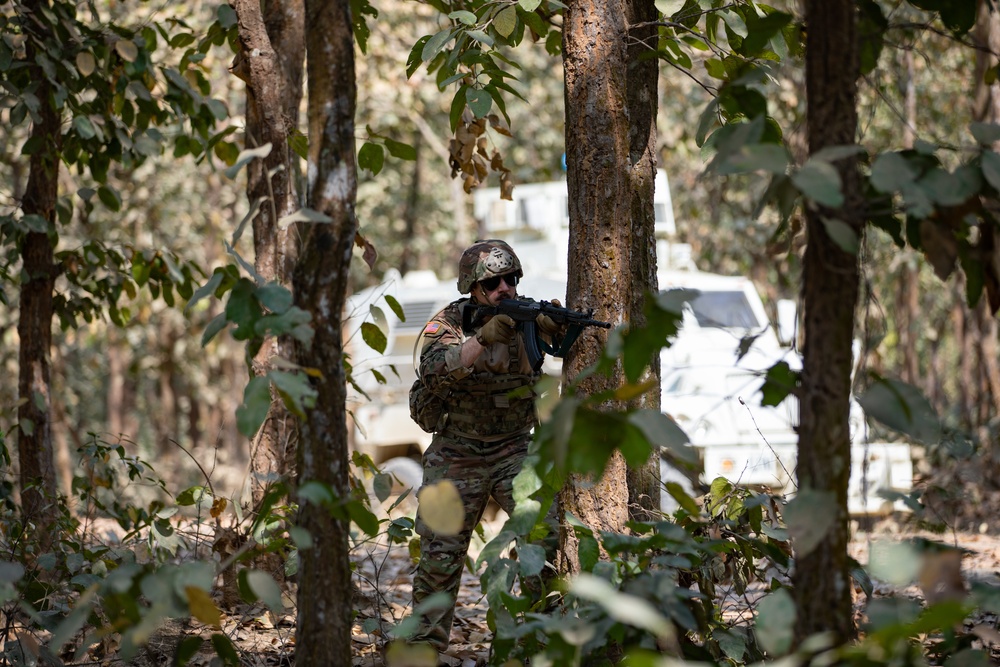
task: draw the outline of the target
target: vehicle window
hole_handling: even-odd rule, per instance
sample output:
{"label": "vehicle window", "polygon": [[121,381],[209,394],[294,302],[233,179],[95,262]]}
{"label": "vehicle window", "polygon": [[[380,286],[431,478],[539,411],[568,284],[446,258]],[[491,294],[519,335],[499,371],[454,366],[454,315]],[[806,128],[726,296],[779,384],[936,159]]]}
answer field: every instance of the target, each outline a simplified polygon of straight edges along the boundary
{"label": "vehicle window", "polygon": [[691,304],[699,325],[704,327],[755,329],[760,328],[761,324],[755,316],[745,295],[739,291],[702,291]]}

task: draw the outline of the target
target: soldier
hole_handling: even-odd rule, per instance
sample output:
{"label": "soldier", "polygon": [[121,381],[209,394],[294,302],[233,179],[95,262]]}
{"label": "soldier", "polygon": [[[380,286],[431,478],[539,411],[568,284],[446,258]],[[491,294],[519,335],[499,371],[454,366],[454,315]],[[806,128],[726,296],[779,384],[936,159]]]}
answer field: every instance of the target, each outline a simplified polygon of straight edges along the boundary
{"label": "soldier", "polygon": [[[411,392],[411,412],[418,423],[435,436],[423,457],[423,487],[449,479],[460,492],[466,518],[459,535],[437,535],[417,516],[416,531],[420,536],[421,556],[413,584],[413,606],[440,590],[451,596],[451,607],[429,611],[421,617],[421,626],[410,642],[426,642],[442,653],[447,649],[462,571],[474,528],[479,522],[491,496],[510,515],[514,509],[512,483],[523,463],[536,421],[533,392],[523,390],[534,385],[540,375],[527,363],[523,338],[511,317],[499,313],[477,328],[463,329],[463,310],[468,304],[496,305],[500,300],[518,298],[516,288],[524,272],[511,246],[500,240],[479,241],[464,251],[459,263],[458,290],[468,296],[451,303],[424,326],[417,382]],[[548,337],[560,335],[562,328],[546,315],[539,315],[536,321],[540,332]],[[552,539],[546,546],[552,551]]]}

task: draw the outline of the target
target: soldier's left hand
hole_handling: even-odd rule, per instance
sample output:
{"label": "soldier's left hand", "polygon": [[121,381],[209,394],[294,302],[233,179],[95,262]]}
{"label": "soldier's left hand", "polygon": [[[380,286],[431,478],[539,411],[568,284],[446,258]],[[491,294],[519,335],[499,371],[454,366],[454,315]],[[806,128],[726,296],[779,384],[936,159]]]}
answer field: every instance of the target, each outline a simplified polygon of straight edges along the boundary
{"label": "soldier's left hand", "polygon": [[[551,336],[557,335],[562,332],[563,327],[557,323],[550,317],[544,314],[539,314],[536,318],[536,324],[542,333]],[[557,299],[553,299],[550,303],[554,306],[561,307],[561,302]]]}

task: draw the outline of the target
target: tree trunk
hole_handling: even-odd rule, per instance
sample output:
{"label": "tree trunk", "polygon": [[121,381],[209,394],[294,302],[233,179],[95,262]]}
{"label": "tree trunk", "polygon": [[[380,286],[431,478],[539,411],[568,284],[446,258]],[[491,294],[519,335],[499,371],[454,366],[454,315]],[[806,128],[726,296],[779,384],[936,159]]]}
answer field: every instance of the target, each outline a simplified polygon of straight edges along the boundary
{"label": "tree trunk", "polygon": [[[39,553],[47,549],[53,535],[50,529],[58,516],[57,489],[53,455],[51,399],[50,356],[52,340],[53,293],[58,267],[54,263],[53,248],[61,146],[60,116],[52,106],[50,84],[39,67],[32,65],[37,71],[33,78],[39,83],[35,94],[41,102],[38,109],[39,121],[32,125],[31,136],[42,143],[30,159],[29,175],[22,203],[23,214],[43,217],[53,229],[52,237],[45,233],[29,232],[21,242],[22,280],[20,289],[18,331],[19,340],[18,417],[18,449],[22,509],[25,520],[35,524],[41,545]],[[26,7],[32,14],[44,5],[40,2],[27,2]],[[28,40],[27,62],[35,63],[32,41]],[[41,22],[38,29],[45,30]]]}
{"label": "tree trunk", "polygon": [[[976,51],[975,82],[973,110],[973,116],[976,121],[988,123],[1000,123],[1000,85],[986,83],[986,71],[997,63],[997,55],[1000,51],[1000,18],[990,7],[989,3],[980,0],[978,4],[977,21],[974,31],[974,39],[982,48]],[[978,386],[983,398],[984,417],[978,425],[982,429],[1000,414],[1000,365],[997,358],[997,323],[985,303],[980,303],[975,312],[974,320],[980,356],[983,362],[983,380]],[[985,448],[996,448],[993,440],[987,437],[982,441]],[[988,207],[995,210],[1000,205],[1000,201],[988,202]],[[999,453],[995,452],[987,460],[994,460]],[[993,149],[997,150],[1000,146],[994,144]]]}
{"label": "tree trunk", "polygon": [[317,393],[316,404],[303,423],[297,460],[299,486],[316,482],[331,490],[337,510],[304,500],[299,509],[299,525],[308,530],[315,544],[300,553],[300,578],[309,584],[299,587],[296,663],[300,665],[348,665],[351,661],[351,633],[350,578],[348,540],[350,521],[344,514],[344,504],[349,498],[345,371],[343,366],[342,311],[345,303],[352,249],[357,229],[355,210],[357,184],[354,121],[356,102],[353,35],[349,0],[306,0],[309,137],[309,207],[330,217],[330,221],[309,226],[294,275],[295,304],[311,313],[315,335],[310,349],[299,348],[299,364],[321,370],[322,375],[309,377]]}
{"label": "tree trunk", "polygon": [[[629,175],[631,191],[631,228],[630,267],[633,277],[628,326],[637,328],[645,326],[644,301],[647,294],[657,290],[654,190],[657,163],[656,156],[656,131],[658,58],[639,59],[656,49],[658,30],[654,23],[659,15],[653,0],[629,0],[626,4],[626,19],[630,27],[628,37],[626,90],[629,122]],[[645,466],[628,467],[629,515],[632,520],[651,520],[650,510],[659,511],[661,487],[659,470],[660,452],[654,451]],[[637,400],[634,407],[660,410],[660,371],[659,356],[655,354],[649,370],[641,381],[653,383],[651,389]]]}
{"label": "tree trunk", "polygon": [[[564,17],[563,44],[565,89],[567,178],[570,226],[569,235],[569,267],[567,293],[569,307],[579,310],[595,308],[596,317],[617,324],[627,320],[632,311],[631,231],[627,222],[631,213],[628,112],[625,86],[627,34],[624,3],[620,0],[576,1],[568,2]],[[623,531],[628,517],[628,492],[625,461],[617,451],[611,458],[601,479],[595,482],[573,474],[559,497],[561,518],[570,512],[594,530]],[[566,381],[570,381],[599,358],[608,334],[604,329],[587,328],[570,351],[563,365]],[[559,572],[574,574],[580,571],[577,537],[563,517],[560,537]],[[612,378],[589,376],[579,387],[585,395],[620,385],[623,377],[620,367]]]}
{"label": "tree trunk", "polygon": [[408,194],[403,213],[403,219],[404,225],[402,242],[403,248],[399,263],[400,274],[404,275],[415,267],[418,253],[414,249],[414,244],[418,222],[419,203],[422,185],[422,163],[421,156],[422,140],[421,135],[418,131],[415,135],[413,144],[416,156],[413,166],[412,176],[410,182]]}
{"label": "tree trunk", "polygon": [[[805,553],[797,553],[793,582],[797,611],[795,636],[798,643],[817,632],[830,632],[840,644],[854,635],[847,548],[849,533],[847,494],[850,466],[849,411],[854,320],[859,288],[858,257],[841,249],[826,233],[823,220],[836,218],[848,224],[862,240],[864,232],[860,180],[854,157],[836,163],[843,183],[844,204],[838,211],[807,203],[806,213],[808,241],[803,262],[804,346],[798,455],[799,497],[809,490],[828,495],[835,500],[833,524],[815,548]],[[854,144],[857,125],[856,99],[858,67],[855,6],[850,0],[805,0],[806,24],[811,27],[806,55],[809,152],[814,153],[829,146]]]}
{"label": "tree trunk", "polygon": [[[297,160],[289,145],[289,136],[298,129],[299,105],[302,98],[302,74],[305,44],[305,24],[303,0],[272,0],[262,3],[256,0],[236,0],[233,4],[238,16],[240,50],[235,59],[233,72],[247,83],[246,142],[248,149],[270,143],[272,149],[267,156],[248,165],[247,197],[250,204],[262,202],[259,212],[253,220],[255,269],[264,280],[291,287],[292,273],[298,254],[299,231],[294,225],[280,229],[277,221],[299,208],[296,186]],[[250,485],[254,512],[259,511],[268,492],[278,480],[292,478],[298,425],[273,386],[268,414],[250,446]],[[290,360],[294,357],[294,342],[290,336],[265,338],[252,361],[252,375],[260,377],[273,370],[275,358]],[[284,571],[277,553],[255,559],[255,566],[281,579]]]}

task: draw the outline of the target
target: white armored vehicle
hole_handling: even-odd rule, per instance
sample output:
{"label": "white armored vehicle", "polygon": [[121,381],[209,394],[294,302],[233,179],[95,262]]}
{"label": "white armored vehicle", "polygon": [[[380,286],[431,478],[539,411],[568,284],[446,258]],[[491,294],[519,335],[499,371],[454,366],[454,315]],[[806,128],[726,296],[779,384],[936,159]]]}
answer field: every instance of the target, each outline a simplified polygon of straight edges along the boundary
{"label": "white armored vehicle", "polygon": [[[791,396],[775,407],[762,405],[760,389],[767,369],[782,360],[795,370],[801,365],[799,354],[794,348],[794,304],[780,302],[776,310],[784,316],[779,327],[770,322],[760,295],[750,279],[705,273],[692,269],[687,246],[666,241],[675,231],[666,177],[661,171],[656,184],[658,252],[660,289],[696,290],[684,304],[684,323],[676,339],[661,355],[662,386],[661,409],[676,420],[700,454],[703,483],[720,476],[742,485],[793,494],[797,442],[798,404]],[[419,456],[431,438],[409,419],[408,390],[414,379],[414,346],[423,326],[434,313],[459,296],[454,277],[419,271],[402,276],[391,272],[381,285],[358,292],[348,300],[349,346],[354,377],[368,398],[358,395],[352,405],[354,446],[411,486],[420,484]],[[496,188],[475,193],[475,216],[481,221],[486,237],[505,238],[519,255],[525,274],[518,291],[538,299],[565,299],[568,228],[565,181],[517,186],[513,202],[500,200]],[[856,403],[852,410],[852,472],[849,491],[849,512],[860,515],[881,513],[894,507],[877,495],[881,488],[907,492],[912,486],[912,464],[908,444],[868,442],[864,416]],[[361,343],[361,321],[376,323],[386,334],[387,346],[383,356]],[[665,479],[688,482],[666,463],[660,466]],[[558,360],[547,359],[546,371],[559,374]],[[395,299],[406,319],[396,317],[390,304]],[[664,493],[664,509],[670,509],[671,499]]]}

